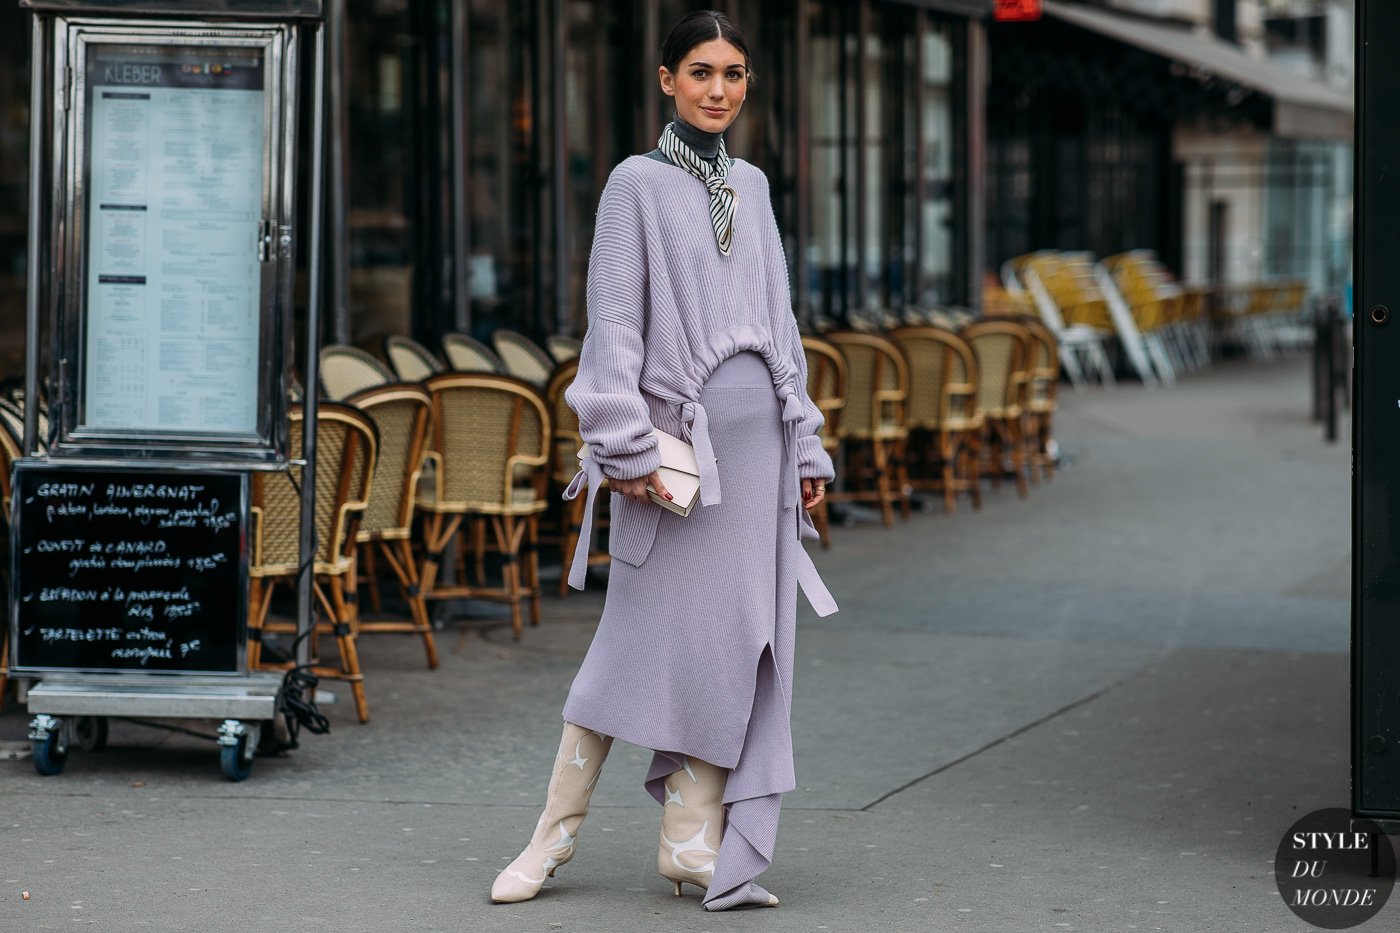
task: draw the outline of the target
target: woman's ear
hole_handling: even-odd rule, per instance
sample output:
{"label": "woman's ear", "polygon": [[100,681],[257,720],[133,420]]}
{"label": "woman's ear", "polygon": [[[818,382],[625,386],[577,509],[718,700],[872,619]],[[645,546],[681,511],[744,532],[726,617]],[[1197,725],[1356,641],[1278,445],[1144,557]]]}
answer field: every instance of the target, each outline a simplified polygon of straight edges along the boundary
{"label": "woman's ear", "polygon": [[662,90],[669,96],[674,96],[674,88],[672,87],[673,77],[667,68],[663,65],[658,68],[658,75]]}

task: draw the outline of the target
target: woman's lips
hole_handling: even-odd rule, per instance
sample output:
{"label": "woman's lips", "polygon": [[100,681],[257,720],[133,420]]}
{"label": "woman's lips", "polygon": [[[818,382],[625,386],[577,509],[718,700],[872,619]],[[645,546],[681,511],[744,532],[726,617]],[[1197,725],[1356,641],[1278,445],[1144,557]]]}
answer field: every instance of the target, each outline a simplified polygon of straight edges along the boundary
{"label": "woman's lips", "polygon": [[717,110],[709,108],[702,107],[701,109],[708,114],[712,116],[721,116],[727,111],[721,110]]}

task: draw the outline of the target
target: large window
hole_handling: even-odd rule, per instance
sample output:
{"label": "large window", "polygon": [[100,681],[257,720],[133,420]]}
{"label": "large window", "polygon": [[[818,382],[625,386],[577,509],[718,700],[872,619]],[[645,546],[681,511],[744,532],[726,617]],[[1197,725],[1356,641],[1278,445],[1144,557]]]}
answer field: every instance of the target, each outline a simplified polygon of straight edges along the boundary
{"label": "large window", "polygon": [[920,128],[922,147],[918,163],[922,172],[922,187],[914,192],[918,230],[917,277],[912,280],[909,298],[920,307],[946,306],[958,300],[954,265],[956,225],[955,190],[957,139],[954,128],[955,76],[951,28],[945,23],[930,21],[919,37],[919,59],[916,72],[919,76],[922,113]]}
{"label": "large window", "polygon": [[347,5],[346,52],[348,151],[349,308],[352,340],[369,346],[387,334],[412,334],[414,279],[418,271],[412,232],[417,221],[414,166],[420,138],[415,132],[415,67],[420,45],[405,0],[349,0]]}
{"label": "large window", "polygon": [[909,6],[891,3],[870,4],[868,17],[862,17],[858,5],[812,4],[808,6],[812,49],[804,77],[809,83],[811,231],[807,249],[811,310],[838,320],[853,311],[900,311],[909,306],[945,306],[955,300],[954,252],[957,223],[953,176],[960,144],[954,110],[955,90],[953,24]]}
{"label": "large window", "polygon": [[867,5],[829,0],[777,0],[762,4],[685,0],[349,0],[347,36],[351,328],[355,342],[373,348],[386,332],[412,333],[431,345],[465,318],[479,339],[504,326],[541,338],[552,332],[581,333],[585,327],[587,266],[596,207],[609,173],[621,159],[653,149],[658,129],[673,117],[675,103],[656,86],[660,44],[673,24],[689,11],[716,7],[733,12],[749,40],[758,81],[726,139],[730,152],[767,172],[801,317],[819,313],[841,320],[851,309],[943,305],[957,298],[960,203],[954,196],[962,148],[958,37],[962,22],[909,4],[878,0]]}
{"label": "large window", "polygon": [[28,205],[29,91],[29,18],[15,3],[0,3],[0,379],[19,376],[23,372],[25,305],[25,273]]}

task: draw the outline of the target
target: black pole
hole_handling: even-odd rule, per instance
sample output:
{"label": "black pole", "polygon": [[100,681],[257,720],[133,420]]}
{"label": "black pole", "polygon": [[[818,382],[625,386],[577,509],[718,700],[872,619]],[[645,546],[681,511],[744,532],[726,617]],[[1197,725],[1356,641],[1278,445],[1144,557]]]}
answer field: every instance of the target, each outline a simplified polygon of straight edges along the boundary
{"label": "black pole", "polygon": [[329,96],[329,164],[327,173],[332,195],[327,205],[329,216],[331,333],[334,343],[349,344],[351,337],[349,284],[349,238],[347,217],[349,196],[348,87],[348,72],[346,58],[346,19],[345,0],[330,0],[326,5],[326,57],[316,77],[319,84],[330,72],[324,90]]}
{"label": "black pole", "polygon": [[23,441],[22,456],[30,456],[37,448],[38,420],[38,382],[41,299],[47,288],[44,284],[49,281],[43,255],[45,173],[48,151],[45,145],[46,107],[45,93],[49,82],[49,70],[46,66],[47,44],[44,40],[44,26],[39,14],[33,14],[31,40],[30,168],[26,309],[25,384]]}
{"label": "black pole", "polygon": [[315,550],[315,495],[316,433],[318,406],[318,361],[322,280],[322,242],[325,180],[324,176],[326,43],[324,25],[315,26],[315,62],[311,135],[312,149],[311,186],[309,201],[308,274],[308,300],[304,354],[303,431],[299,565],[297,584],[298,601],[296,659],[298,665],[310,664],[311,646],[308,635],[313,625],[313,595]]}

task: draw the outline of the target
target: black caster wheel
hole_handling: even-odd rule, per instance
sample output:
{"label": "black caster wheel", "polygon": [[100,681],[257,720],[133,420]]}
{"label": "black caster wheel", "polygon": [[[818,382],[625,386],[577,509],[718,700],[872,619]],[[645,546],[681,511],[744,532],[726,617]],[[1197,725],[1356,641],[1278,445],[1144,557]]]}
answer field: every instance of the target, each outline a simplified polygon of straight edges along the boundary
{"label": "black caster wheel", "polygon": [[108,719],[104,717],[83,716],[76,719],[73,725],[73,741],[78,747],[87,752],[93,752],[100,751],[106,748],[108,740]]}
{"label": "black caster wheel", "polygon": [[48,733],[44,739],[34,743],[32,755],[36,770],[40,775],[51,776],[61,774],[66,764],[67,748],[62,738],[62,730],[55,730]]}
{"label": "black caster wheel", "polygon": [[251,775],[254,753],[254,749],[249,745],[248,736],[246,734],[238,736],[236,744],[220,746],[221,768],[224,776],[231,781],[239,782],[244,780]]}

